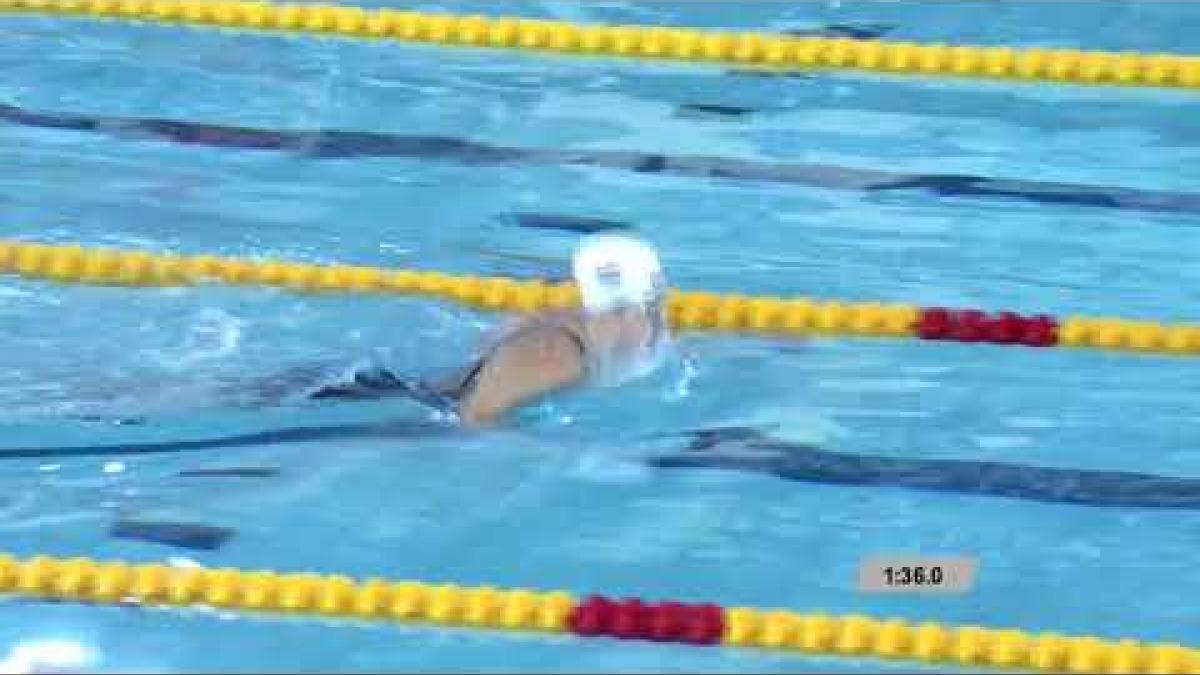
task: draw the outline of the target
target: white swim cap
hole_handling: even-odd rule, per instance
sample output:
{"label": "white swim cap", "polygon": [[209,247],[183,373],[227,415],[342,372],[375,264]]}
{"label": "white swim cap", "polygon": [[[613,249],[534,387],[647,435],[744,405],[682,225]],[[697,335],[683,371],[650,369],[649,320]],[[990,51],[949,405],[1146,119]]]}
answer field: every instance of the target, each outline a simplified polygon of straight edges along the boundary
{"label": "white swim cap", "polygon": [[628,236],[605,234],[584,238],[574,255],[573,272],[581,293],[583,305],[586,310],[596,312],[606,311],[622,306],[644,306],[659,301],[666,289],[665,279],[656,251],[645,242]]}

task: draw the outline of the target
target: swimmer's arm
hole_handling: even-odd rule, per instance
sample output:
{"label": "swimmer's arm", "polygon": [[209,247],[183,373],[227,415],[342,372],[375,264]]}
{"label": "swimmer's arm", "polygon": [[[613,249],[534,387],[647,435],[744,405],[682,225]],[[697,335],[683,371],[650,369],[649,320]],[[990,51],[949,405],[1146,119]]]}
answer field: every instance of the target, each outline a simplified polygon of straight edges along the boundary
{"label": "swimmer's arm", "polygon": [[459,407],[459,418],[467,425],[479,427],[493,424],[506,412],[543,396],[568,387],[583,380],[586,373],[585,357],[579,340],[567,329],[556,326],[546,326],[515,333],[496,346],[479,372],[471,390],[462,400]]}

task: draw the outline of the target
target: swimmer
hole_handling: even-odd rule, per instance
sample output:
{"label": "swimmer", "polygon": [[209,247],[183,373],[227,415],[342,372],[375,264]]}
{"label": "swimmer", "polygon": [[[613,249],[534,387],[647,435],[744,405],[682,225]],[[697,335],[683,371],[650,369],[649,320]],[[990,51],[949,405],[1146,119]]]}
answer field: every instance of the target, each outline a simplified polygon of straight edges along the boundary
{"label": "swimmer", "polygon": [[573,273],[583,301],[580,309],[544,312],[520,318],[499,330],[465,369],[440,383],[412,382],[379,368],[355,374],[353,382],[329,384],[312,393],[313,398],[369,398],[401,394],[454,413],[463,424],[477,428],[495,425],[509,412],[557,392],[583,385],[614,386],[654,371],[671,343],[665,312],[666,280],[655,250],[641,240],[622,235],[604,234],[585,238],[573,256]]}

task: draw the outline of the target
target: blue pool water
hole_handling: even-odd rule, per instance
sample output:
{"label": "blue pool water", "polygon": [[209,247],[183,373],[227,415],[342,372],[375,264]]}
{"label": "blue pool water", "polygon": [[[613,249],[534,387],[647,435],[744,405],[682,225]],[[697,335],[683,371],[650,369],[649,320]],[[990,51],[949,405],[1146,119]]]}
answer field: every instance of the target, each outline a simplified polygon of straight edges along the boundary
{"label": "blue pool water", "polygon": [[[0,460],[0,541],[4,552],[329,572],[792,608],[1190,643],[1198,636],[1197,508],[1120,507],[788,480],[755,472],[652,467],[647,459],[679,450],[683,430],[738,425],[840,453],[1200,478],[1192,360],[1090,352],[845,339],[790,341],[707,335],[680,336],[694,368],[675,367],[619,391],[582,391],[525,411],[506,429],[473,435],[440,430],[420,407],[399,402],[239,407],[237,387],[294,366],[378,359],[406,374],[453,367],[497,317],[427,300],[301,295],[245,288],[145,290],[61,286],[6,277],[0,283],[0,446],[10,450],[110,446],[111,454]],[[38,241],[539,277],[564,275],[577,233],[519,226],[519,213],[622,221],[659,246],[674,285],[688,289],[1183,320],[1195,319],[1200,237],[1200,118],[1194,93],[832,75],[757,78],[704,67],[556,58],[5,16],[0,21],[0,105],[25,111],[0,116],[0,236]],[[214,614],[13,604],[0,605],[0,654],[25,640],[71,639],[97,652],[96,671],[311,670],[761,671],[910,669],[886,664],[656,645],[232,617]],[[891,25],[890,39],[1186,52],[1200,6],[1177,3],[723,3],[505,3],[507,13],[578,20],[781,30],[850,22]],[[854,590],[859,561],[880,554],[971,554],[981,561],[977,588],[954,596],[866,595]],[[807,180],[744,180],[629,169],[619,151],[673,158],[703,156],[720,166],[821,164]],[[207,552],[109,536],[122,518],[197,523],[236,531],[223,547]],[[208,130],[205,142],[173,143],[200,124],[255,129],[260,141],[284,130],[373,132],[324,155],[317,134],[295,135],[310,151],[231,148],[230,133]],[[382,153],[397,137],[440,136],[519,151],[520,161],[488,164],[459,151]],[[278,468],[270,477],[181,478],[180,471],[234,467]],[[872,190],[847,178],[855,171],[915,179],[917,188]],[[964,194],[946,175],[979,177],[991,194]],[[419,9],[484,12],[486,4],[437,2]],[[151,443],[180,451],[136,456],[119,452]],[[179,121],[174,132],[153,132],[145,119]],[[270,432],[299,428],[327,430],[291,438]]]}

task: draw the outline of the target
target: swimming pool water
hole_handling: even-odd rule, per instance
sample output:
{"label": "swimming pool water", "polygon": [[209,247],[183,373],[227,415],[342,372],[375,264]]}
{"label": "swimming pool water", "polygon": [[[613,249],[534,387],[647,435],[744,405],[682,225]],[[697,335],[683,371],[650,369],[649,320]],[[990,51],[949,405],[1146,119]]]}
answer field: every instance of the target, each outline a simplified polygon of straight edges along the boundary
{"label": "swimming pool water", "polygon": [[[1190,359],[885,340],[814,339],[802,342],[708,335],[681,336],[695,369],[676,367],[619,391],[582,391],[523,412],[510,427],[480,435],[446,432],[415,405],[390,402],[248,408],[237,406],[238,386],[301,364],[379,359],[406,373],[453,367],[497,316],[415,299],[299,295],[245,288],[142,290],[60,286],[8,277],[0,283],[0,419],[4,449],[112,446],[111,455],[0,460],[0,540],[6,553],[164,560],[635,595],[1194,643],[1200,627],[1194,608],[1197,510],[1088,506],[957,493],[791,481],[751,472],[651,468],[646,459],[683,447],[685,429],[753,425],[774,437],[842,452],[920,459],[953,459],[1200,478],[1200,403],[1191,393]],[[848,76],[750,77],[713,68],[570,59],[4,16],[0,21],[0,105],[93,120],[90,132],[6,120],[0,124],[0,236],[29,240],[538,277],[564,275],[576,232],[519,227],[517,213],[581,216],[623,222],[659,246],[674,285],[688,289],[1183,320],[1195,318],[1200,221],[1200,122],[1193,93]],[[215,614],[9,603],[0,606],[0,648],[43,637],[75,638],[99,652],[98,670],[382,670],[857,671],[908,666],[667,646],[220,616]],[[506,3],[505,13],[573,19],[778,30],[843,22],[885,23],[895,39],[1189,52],[1185,27],[1200,7],[1173,3],[774,3]],[[326,130],[459,139],[521,151],[522,160],[496,165],[444,151],[380,156],[381,135],[340,156],[175,143],[131,121],[153,119],[264,130]],[[978,555],[981,575],[973,592],[952,596],[863,595],[853,588],[861,559],[886,553]],[[814,184],[676,175],[545,160],[562,149],[588,158],[631,152],[824,167]],[[236,530],[219,551],[197,551],[110,537],[110,524],[122,518],[165,519]],[[871,190],[846,182],[852,169],[914,176],[963,175],[1020,181],[1015,194],[982,196],[926,189]],[[1074,183],[1119,196],[1107,207],[1045,199],[1048,183]],[[268,477],[181,478],[179,471],[233,467],[279,468]],[[1141,193],[1169,194],[1179,209],[1147,209]],[[494,12],[482,4],[442,1],[418,8]],[[158,443],[180,452],[127,456],[118,449]],[[322,428],[299,439],[268,432]]]}

